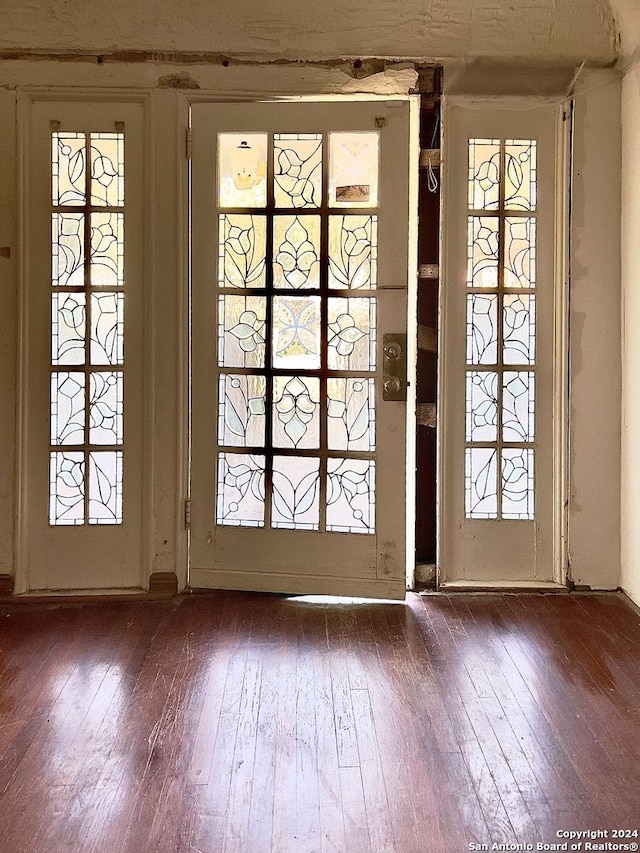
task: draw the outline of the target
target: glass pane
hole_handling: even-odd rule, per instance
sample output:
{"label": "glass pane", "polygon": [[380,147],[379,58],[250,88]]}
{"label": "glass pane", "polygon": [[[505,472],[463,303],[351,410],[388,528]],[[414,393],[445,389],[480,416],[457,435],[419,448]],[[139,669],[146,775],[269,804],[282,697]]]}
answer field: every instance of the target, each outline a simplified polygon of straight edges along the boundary
{"label": "glass pane", "polygon": [[218,459],[217,524],[226,525],[260,527],[264,525],[265,475],[265,457],[243,454],[234,454],[220,453]]}
{"label": "glass pane", "polygon": [[123,441],[123,376],[121,372],[91,372],[90,379],[89,444],[121,445]]}
{"label": "glass pane", "polygon": [[273,367],[293,370],[300,369],[320,369],[320,297],[300,297],[276,296],[273,300]]}
{"label": "glass pane", "polygon": [[53,133],[52,138],[52,202],[54,206],[73,205],[84,205],[86,198],[86,138],[84,133]]}
{"label": "glass pane", "polygon": [[84,287],[84,214],[68,213],[52,213],[52,285],[59,287]]}
{"label": "glass pane", "polygon": [[329,287],[334,288],[366,289],[375,288],[377,279],[377,216],[335,215],[329,218]]}
{"label": "glass pane", "polygon": [[497,451],[492,448],[467,448],[465,455],[465,507],[466,517],[480,519],[497,518]]}
{"label": "glass pane", "polygon": [[504,272],[504,287],[516,287],[531,288],[535,286],[536,280],[535,260],[536,250],[536,221],[531,218],[522,218],[506,217],[505,222]]}
{"label": "glass pane", "polygon": [[91,201],[92,205],[115,207],[124,205],[124,133],[98,133],[91,135]]}
{"label": "glass pane", "polygon": [[76,525],[84,523],[84,452],[55,452],[50,455],[50,477],[49,524],[54,525]]}
{"label": "glass pane", "polygon": [[253,375],[235,375],[221,374],[219,378],[218,422],[218,441],[220,445],[237,446],[264,446],[265,437],[266,403],[265,404],[266,382],[265,376]]}
{"label": "glass pane", "polygon": [[123,316],[124,310],[124,295],[120,293],[111,293],[97,294],[93,293],[91,297],[91,361],[92,365],[103,364],[123,364],[124,322]]}
{"label": "glass pane", "polygon": [[534,453],[533,449],[505,448],[502,452],[502,517],[512,519],[533,520],[534,516]]}
{"label": "glass pane", "polygon": [[52,364],[85,364],[85,293],[53,293],[52,298],[52,325],[51,330],[52,352]]}
{"label": "glass pane", "polygon": [[378,203],[378,180],[379,136],[378,132],[341,132],[329,134],[329,207],[376,207]]}
{"label": "glass pane", "polygon": [[272,520],[272,527],[279,528],[319,530],[319,459],[298,457],[284,457],[274,456],[273,463]]}
{"label": "glass pane", "polygon": [[274,221],[274,260],[273,267],[274,287],[299,289],[319,287],[320,257],[320,216],[275,216]]}
{"label": "glass pane", "polygon": [[481,210],[499,209],[500,170],[500,142],[496,139],[469,139],[469,148],[468,204],[470,209]]}
{"label": "glass pane", "polygon": [[85,374],[80,372],[54,372],[51,376],[51,445],[84,444],[85,414]]}
{"label": "glass pane", "polygon": [[103,451],[89,453],[89,507],[88,520],[89,524],[122,524],[122,469],[123,455],[122,451]]}
{"label": "glass pane", "polygon": [[529,442],[534,440],[535,390],[535,376],[533,372],[521,371],[516,372],[506,371],[503,375],[503,441]]}
{"label": "glass pane", "polygon": [[227,295],[219,297],[218,331],[219,366],[254,368],[264,367],[265,347],[266,297],[242,296]]}
{"label": "glass pane", "polygon": [[221,214],[219,218],[219,256],[218,279],[220,287],[255,288],[265,288],[266,238],[266,217],[236,214]]}
{"label": "glass pane", "polygon": [[319,447],[319,417],[320,383],[318,377],[276,376],[274,380],[273,409],[273,445],[277,447],[291,447],[305,449],[314,449]]}
{"label": "glass pane", "polygon": [[375,450],[375,393],[374,380],[363,378],[328,378],[327,383],[327,444],[330,449],[371,452]]}
{"label": "glass pane", "polygon": [[328,368],[338,370],[375,370],[375,300],[367,298],[338,298],[328,298]]}
{"label": "glass pane", "polygon": [[497,400],[498,374],[494,372],[480,372],[468,371],[466,377],[466,441],[483,441],[488,442],[497,440]]}
{"label": "glass pane", "polygon": [[505,149],[505,209],[535,210],[537,201],[537,142],[532,140],[506,140]]}
{"label": "glass pane", "polygon": [[350,459],[329,459],[327,471],[328,480],[327,489],[327,512],[326,519],[328,531],[352,533],[375,533],[375,464],[373,460]]}
{"label": "glass pane", "polygon": [[499,217],[468,217],[468,253],[467,286],[472,287],[494,289],[498,287],[499,229]]}
{"label": "glass pane", "polygon": [[497,318],[497,307],[498,299],[497,295],[467,294],[467,364],[497,364],[497,341],[498,337]]}
{"label": "glass pane", "polygon": [[536,299],[535,295],[523,294],[505,294],[503,308],[503,364],[533,364],[535,360],[535,317]]}
{"label": "glass pane", "polygon": [[322,201],[322,134],[274,134],[274,198],[276,207],[290,208],[319,207]]}
{"label": "glass pane", "polygon": [[91,213],[91,233],[90,284],[94,287],[122,287],[124,283],[124,216],[120,213]]}
{"label": "glass pane", "polygon": [[253,208],[266,206],[267,196],[266,168],[267,152],[267,133],[247,133],[241,134],[223,133],[218,135],[218,167],[219,171],[218,184],[219,189],[218,194],[220,207],[244,207]]}

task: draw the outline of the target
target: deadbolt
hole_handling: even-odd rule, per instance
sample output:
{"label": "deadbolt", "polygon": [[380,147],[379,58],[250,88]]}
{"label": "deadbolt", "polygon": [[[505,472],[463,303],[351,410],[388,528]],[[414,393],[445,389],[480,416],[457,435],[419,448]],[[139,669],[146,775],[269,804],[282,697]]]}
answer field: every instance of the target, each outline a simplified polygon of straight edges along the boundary
{"label": "deadbolt", "polygon": [[403,333],[388,333],[383,336],[383,374],[382,378],[383,392],[383,401],[406,401],[407,375],[406,350],[407,336]]}

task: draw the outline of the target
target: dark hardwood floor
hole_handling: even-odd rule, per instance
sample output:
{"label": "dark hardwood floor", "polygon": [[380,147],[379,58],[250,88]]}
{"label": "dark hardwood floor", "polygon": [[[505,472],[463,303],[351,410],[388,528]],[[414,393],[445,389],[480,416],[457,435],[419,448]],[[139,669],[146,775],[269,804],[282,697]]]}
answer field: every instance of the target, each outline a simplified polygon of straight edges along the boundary
{"label": "dark hardwood floor", "polygon": [[219,593],[164,601],[75,605],[7,605],[0,607],[0,853],[118,852],[203,853],[435,853],[471,850],[470,844],[562,842],[558,830],[640,830],[640,616],[617,595],[501,595],[409,596],[406,604],[310,604],[279,597],[239,593]]}

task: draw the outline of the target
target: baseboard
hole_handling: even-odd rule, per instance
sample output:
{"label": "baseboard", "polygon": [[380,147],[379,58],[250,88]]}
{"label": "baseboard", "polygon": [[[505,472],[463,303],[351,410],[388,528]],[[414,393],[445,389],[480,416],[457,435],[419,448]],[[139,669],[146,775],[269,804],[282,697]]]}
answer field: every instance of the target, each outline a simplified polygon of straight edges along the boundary
{"label": "baseboard", "polygon": [[14,589],[14,575],[8,574],[0,574],[0,596],[9,596],[13,595]]}
{"label": "baseboard", "polygon": [[149,592],[153,594],[164,595],[171,597],[177,595],[178,591],[178,580],[175,572],[154,572],[149,579]]}

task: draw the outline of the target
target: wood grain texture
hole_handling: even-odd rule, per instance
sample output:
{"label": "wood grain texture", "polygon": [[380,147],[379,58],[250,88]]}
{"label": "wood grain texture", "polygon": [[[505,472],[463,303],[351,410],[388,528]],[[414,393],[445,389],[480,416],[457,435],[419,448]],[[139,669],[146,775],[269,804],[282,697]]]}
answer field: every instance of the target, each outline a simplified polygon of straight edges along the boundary
{"label": "wood grain texture", "polygon": [[4,853],[149,853],[451,853],[469,850],[470,842],[554,842],[558,829],[637,828],[640,782],[640,616],[617,595],[409,595],[405,604],[311,604],[282,596],[222,592],[167,600],[58,605],[0,605],[0,850]]}

